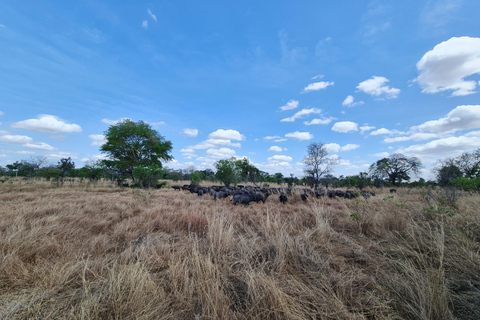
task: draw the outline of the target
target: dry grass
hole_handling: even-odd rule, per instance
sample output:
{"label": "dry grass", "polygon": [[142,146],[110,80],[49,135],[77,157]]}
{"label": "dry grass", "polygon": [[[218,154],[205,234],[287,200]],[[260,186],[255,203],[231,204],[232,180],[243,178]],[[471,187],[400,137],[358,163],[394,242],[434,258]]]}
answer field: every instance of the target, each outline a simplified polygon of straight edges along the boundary
{"label": "dry grass", "polygon": [[400,190],[392,197],[388,191],[376,190],[377,196],[369,199],[310,199],[306,204],[296,195],[285,205],[280,204],[277,196],[272,196],[264,203],[234,207],[229,199],[215,202],[209,197],[166,189],[144,191],[112,187],[107,183],[92,185],[75,183],[58,188],[46,182],[17,181],[0,184],[0,319],[346,319],[480,319],[480,196],[470,195],[460,198],[454,207],[445,207],[438,191],[427,203],[422,196],[423,190]]}

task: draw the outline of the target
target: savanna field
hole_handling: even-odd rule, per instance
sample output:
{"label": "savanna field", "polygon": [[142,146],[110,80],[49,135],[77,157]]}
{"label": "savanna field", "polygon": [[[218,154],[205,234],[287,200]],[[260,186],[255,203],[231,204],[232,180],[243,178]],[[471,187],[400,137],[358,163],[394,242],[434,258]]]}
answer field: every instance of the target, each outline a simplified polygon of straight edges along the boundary
{"label": "savanna field", "polygon": [[395,194],[388,189],[368,189],[377,195],[368,199],[312,198],[302,202],[299,193],[289,197],[284,206],[276,194],[271,196],[264,202],[233,206],[231,198],[214,201],[208,194],[201,197],[186,191],[176,191],[169,186],[149,190],[121,188],[106,182],[92,184],[77,181],[58,186],[47,181],[11,179],[0,184],[0,319],[480,319],[480,196],[476,193],[452,194],[441,189],[416,189],[398,188]]}

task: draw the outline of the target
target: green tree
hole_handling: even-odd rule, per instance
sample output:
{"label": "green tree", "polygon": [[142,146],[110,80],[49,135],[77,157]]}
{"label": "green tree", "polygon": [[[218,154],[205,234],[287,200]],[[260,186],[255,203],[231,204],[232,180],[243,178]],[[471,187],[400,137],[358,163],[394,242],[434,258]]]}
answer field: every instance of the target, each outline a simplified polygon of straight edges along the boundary
{"label": "green tree", "polygon": [[236,165],[237,160],[233,157],[233,158],[220,160],[215,163],[215,167],[217,171],[215,175],[216,178],[227,186],[229,186],[232,184],[236,184],[241,178],[241,174],[240,176],[241,171]]}
{"label": "green tree", "polygon": [[407,157],[402,154],[397,153],[391,155],[387,158],[383,158],[370,166],[370,174],[373,179],[385,179],[389,181],[394,185],[400,184],[403,180],[409,181],[411,177],[409,176],[412,174],[418,174],[422,166],[420,159],[413,157]]}
{"label": "green tree", "polygon": [[260,176],[260,170],[250,163],[250,161],[245,156],[245,158],[237,160],[235,164],[239,171],[241,181],[250,182],[256,183],[258,180]]}
{"label": "green tree", "polygon": [[318,189],[319,182],[323,175],[328,174],[332,172],[334,166],[338,164],[339,159],[333,159],[328,156],[328,152],[326,147],[323,143],[313,142],[307,147],[307,156],[303,159],[303,163],[305,167],[304,171],[306,176],[311,182],[315,189]]}
{"label": "green tree", "polygon": [[149,125],[142,121],[134,122],[128,119],[109,127],[105,134],[106,142],[101,147],[101,152],[105,154],[109,158],[103,162],[107,167],[116,171],[121,175],[126,174],[130,175],[134,182],[136,179],[134,173],[135,169],[140,168],[145,168],[153,166],[162,168],[161,160],[168,161],[172,159],[170,153],[173,145],[168,141]]}
{"label": "green tree", "polygon": [[62,158],[58,163],[57,167],[60,171],[61,174],[60,177],[61,184],[63,185],[64,181],[64,179],[71,171],[75,169],[75,164],[72,160],[70,156],[69,158]]}

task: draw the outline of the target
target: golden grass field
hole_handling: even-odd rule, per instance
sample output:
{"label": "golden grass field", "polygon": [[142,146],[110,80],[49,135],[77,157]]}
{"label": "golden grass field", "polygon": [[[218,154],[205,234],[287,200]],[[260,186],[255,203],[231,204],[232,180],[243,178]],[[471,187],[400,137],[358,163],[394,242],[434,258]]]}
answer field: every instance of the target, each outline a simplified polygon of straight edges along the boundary
{"label": "golden grass field", "polygon": [[441,189],[433,190],[425,201],[425,189],[398,189],[394,195],[387,189],[371,189],[377,196],[367,199],[309,199],[305,204],[298,196],[290,197],[287,205],[280,205],[278,195],[272,195],[266,202],[234,207],[230,199],[215,201],[208,195],[202,197],[168,188],[154,190],[122,189],[105,182],[94,185],[77,182],[57,186],[45,181],[10,180],[0,184],[0,319],[469,319],[480,319],[480,195],[467,193],[453,206],[448,204]]}

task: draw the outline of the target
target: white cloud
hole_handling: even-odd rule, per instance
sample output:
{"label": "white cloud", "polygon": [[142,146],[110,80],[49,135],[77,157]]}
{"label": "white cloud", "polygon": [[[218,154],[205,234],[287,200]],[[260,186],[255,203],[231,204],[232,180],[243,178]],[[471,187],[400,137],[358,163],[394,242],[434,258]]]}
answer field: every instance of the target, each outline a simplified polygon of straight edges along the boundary
{"label": "white cloud", "polygon": [[340,151],[341,146],[339,144],[335,143],[328,143],[330,144],[325,144],[326,150],[331,153],[335,153]]}
{"label": "white cloud", "polygon": [[326,88],[329,86],[334,85],[334,84],[333,80],[332,82],[328,81],[329,82],[320,81],[322,82],[317,82],[310,84],[306,87],[304,89],[303,93],[307,93],[308,92],[321,90]]}
{"label": "white cloud", "polygon": [[0,136],[0,141],[16,144],[24,144],[33,142],[33,140],[31,137],[20,135],[7,135],[9,134]]}
{"label": "white cloud", "polygon": [[379,158],[383,158],[382,159],[387,157],[391,154],[387,152],[380,152],[382,153],[378,153],[371,155]]}
{"label": "white cloud", "polygon": [[281,155],[275,155],[273,156],[268,158],[268,161],[271,162],[289,162],[293,161],[293,158],[289,156]]}
{"label": "white cloud", "polygon": [[316,118],[311,120],[310,122],[306,121],[303,123],[306,125],[323,125],[331,123],[331,121],[335,118],[329,117],[331,118]]}
{"label": "white cloud", "polygon": [[155,16],[150,9],[147,9],[147,12],[152,19],[156,22],[157,22],[156,14]]}
{"label": "white cloud", "polygon": [[186,128],[184,129],[183,130],[183,134],[184,134],[189,137],[194,137],[198,136],[198,132],[200,132],[196,129],[190,129]]}
{"label": "white cloud", "polygon": [[341,151],[349,151],[359,148],[360,146],[356,144],[348,144],[344,146],[341,149]]}
{"label": "white cloud", "polygon": [[37,142],[39,143],[27,143],[22,145],[23,147],[31,149],[41,150],[52,151],[57,149],[47,144],[42,142]]}
{"label": "white cloud", "polygon": [[464,80],[465,78],[476,74],[480,74],[480,38],[466,37],[454,37],[435,46],[433,50],[427,52],[417,64],[417,68],[419,75],[416,79],[422,88],[424,93],[435,93],[449,90],[453,90],[452,96],[460,96],[472,94],[476,92],[477,82]]}
{"label": "white cloud", "polygon": [[102,122],[109,125],[115,125],[119,123],[124,121],[125,120],[133,120],[129,118],[123,118],[115,120],[112,120],[104,118],[100,121]]}
{"label": "white cloud", "polygon": [[396,88],[391,88],[385,85],[389,81],[386,77],[374,76],[373,77],[360,83],[356,88],[360,91],[362,91],[370,95],[375,96],[383,96],[388,99],[397,98],[401,90]]}
{"label": "white cloud", "polygon": [[457,107],[448,113],[446,117],[436,120],[428,121],[418,126],[411,127],[414,130],[425,131],[441,133],[453,133],[462,130],[480,128],[480,105],[463,105]]}
{"label": "white cloud", "polygon": [[384,135],[388,134],[389,135],[400,134],[404,134],[406,133],[401,131],[395,130],[390,130],[385,128],[381,128],[371,132],[370,134],[373,135]]}
{"label": "white cloud", "polygon": [[68,124],[66,123],[58,117],[51,115],[41,115],[36,119],[30,119],[22,121],[17,122],[11,125],[14,128],[23,129],[40,132],[56,133],[61,132],[69,133],[72,132],[82,132],[82,128],[76,124]]}
{"label": "white cloud", "polygon": [[105,135],[101,134],[91,134],[93,135],[89,135],[89,138],[92,142],[91,146],[100,146],[106,143]]}
{"label": "white cloud", "polygon": [[47,157],[51,159],[59,159],[72,157],[70,158],[75,159],[79,158],[75,155],[71,153],[67,152],[57,152],[59,153],[52,154],[48,154]]}
{"label": "white cloud", "polygon": [[318,75],[317,75],[311,78],[313,80],[317,79],[322,78],[325,76],[321,74],[320,74]]}
{"label": "white cloud", "polygon": [[342,105],[348,107],[352,107],[364,104],[364,102],[362,101],[355,102],[354,99],[355,98],[351,95],[348,95],[344,101],[343,101]]}
{"label": "white cloud", "polygon": [[215,159],[220,159],[229,158],[235,155],[235,151],[231,149],[227,148],[221,148],[219,149],[208,149],[205,154],[205,157]]}
{"label": "white cloud", "polygon": [[245,136],[237,131],[229,129],[227,130],[222,129],[218,129],[217,131],[210,133],[209,138],[216,139],[225,139],[232,140],[241,141],[245,140]]}
{"label": "white cloud", "polygon": [[372,126],[364,125],[366,126],[361,126],[360,128],[362,135],[365,131],[369,131],[375,129],[375,128],[376,127]]}
{"label": "white cloud", "polygon": [[292,110],[293,109],[297,108],[299,105],[299,101],[295,100],[289,100],[286,105],[280,107],[280,111]]}
{"label": "white cloud", "polygon": [[231,140],[227,139],[208,139],[205,141],[200,142],[196,145],[188,147],[189,148],[198,150],[199,149],[205,149],[216,148],[220,146],[228,146],[232,147],[241,148],[241,144],[239,143],[233,143]]}
{"label": "white cloud", "polygon": [[5,114],[4,113],[4,112],[0,111],[0,116]]}
{"label": "white cloud", "polygon": [[184,148],[180,150],[180,154],[181,152],[183,156],[184,157],[188,159],[189,159],[193,157],[197,157],[196,153],[195,155],[195,150],[190,148]]}
{"label": "white cloud", "polygon": [[271,146],[268,150],[268,151],[275,152],[281,152],[284,150],[280,147],[276,146]]}
{"label": "white cloud", "polygon": [[348,144],[342,147],[339,144],[335,143],[328,143],[330,144],[326,144],[325,146],[328,152],[332,153],[336,153],[340,151],[350,151],[355,149],[359,147],[359,145],[353,144]]}
{"label": "white cloud", "polygon": [[438,138],[439,136],[438,134],[428,133],[415,133],[410,135],[392,138],[385,138],[384,141],[386,143],[392,143],[404,141],[412,141],[410,140],[416,141],[427,140],[435,138]]}
{"label": "white cloud", "polygon": [[450,137],[439,139],[429,142],[425,144],[419,144],[410,146],[406,148],[401,148],[396,152],[402,153],[407,155],[411,155],[419,157],[446,157],[444,156],[452,157],[462,153],[468,151],[480,148],[480,139],[477,137],[473,137],[461,136],[459,137]]}
{"label": "white cloud", "polygon": [[287,139],[283,138],[282,138],[279,136],[267,136],[262,139],[267,140],[273,140],[275,142],[280,142],[287,141]]}
{"label": "white cloud", "polygon": [[297,119],[311,114],[321,114],[322,110],[317,108],[310,108],[308,109],[303,109],[299,111],[292,116],[287,118],[282,119],[281,122],[293,122]]}
{"label": "white cloud", "polygon": [[307,132],[301,132],[298,131],[286,134],[285,133],[285,137],[289,138],[293,138],[299,140],[309,140],[313,139],[314,136],[311,133]]}
{"label": "white cloud", "polygon": [[337,122],[333,125],[332,130],[337,132],[346,133],[356,131],[358,131],[358,124],[354,122],[348,121],[343,121],[341,122]]}
{"label": "white cloud", "polygon": [[142,23],[141,27],[145,29],[145,30],[148,29],[148,21],[146,20],[145,19]]}

